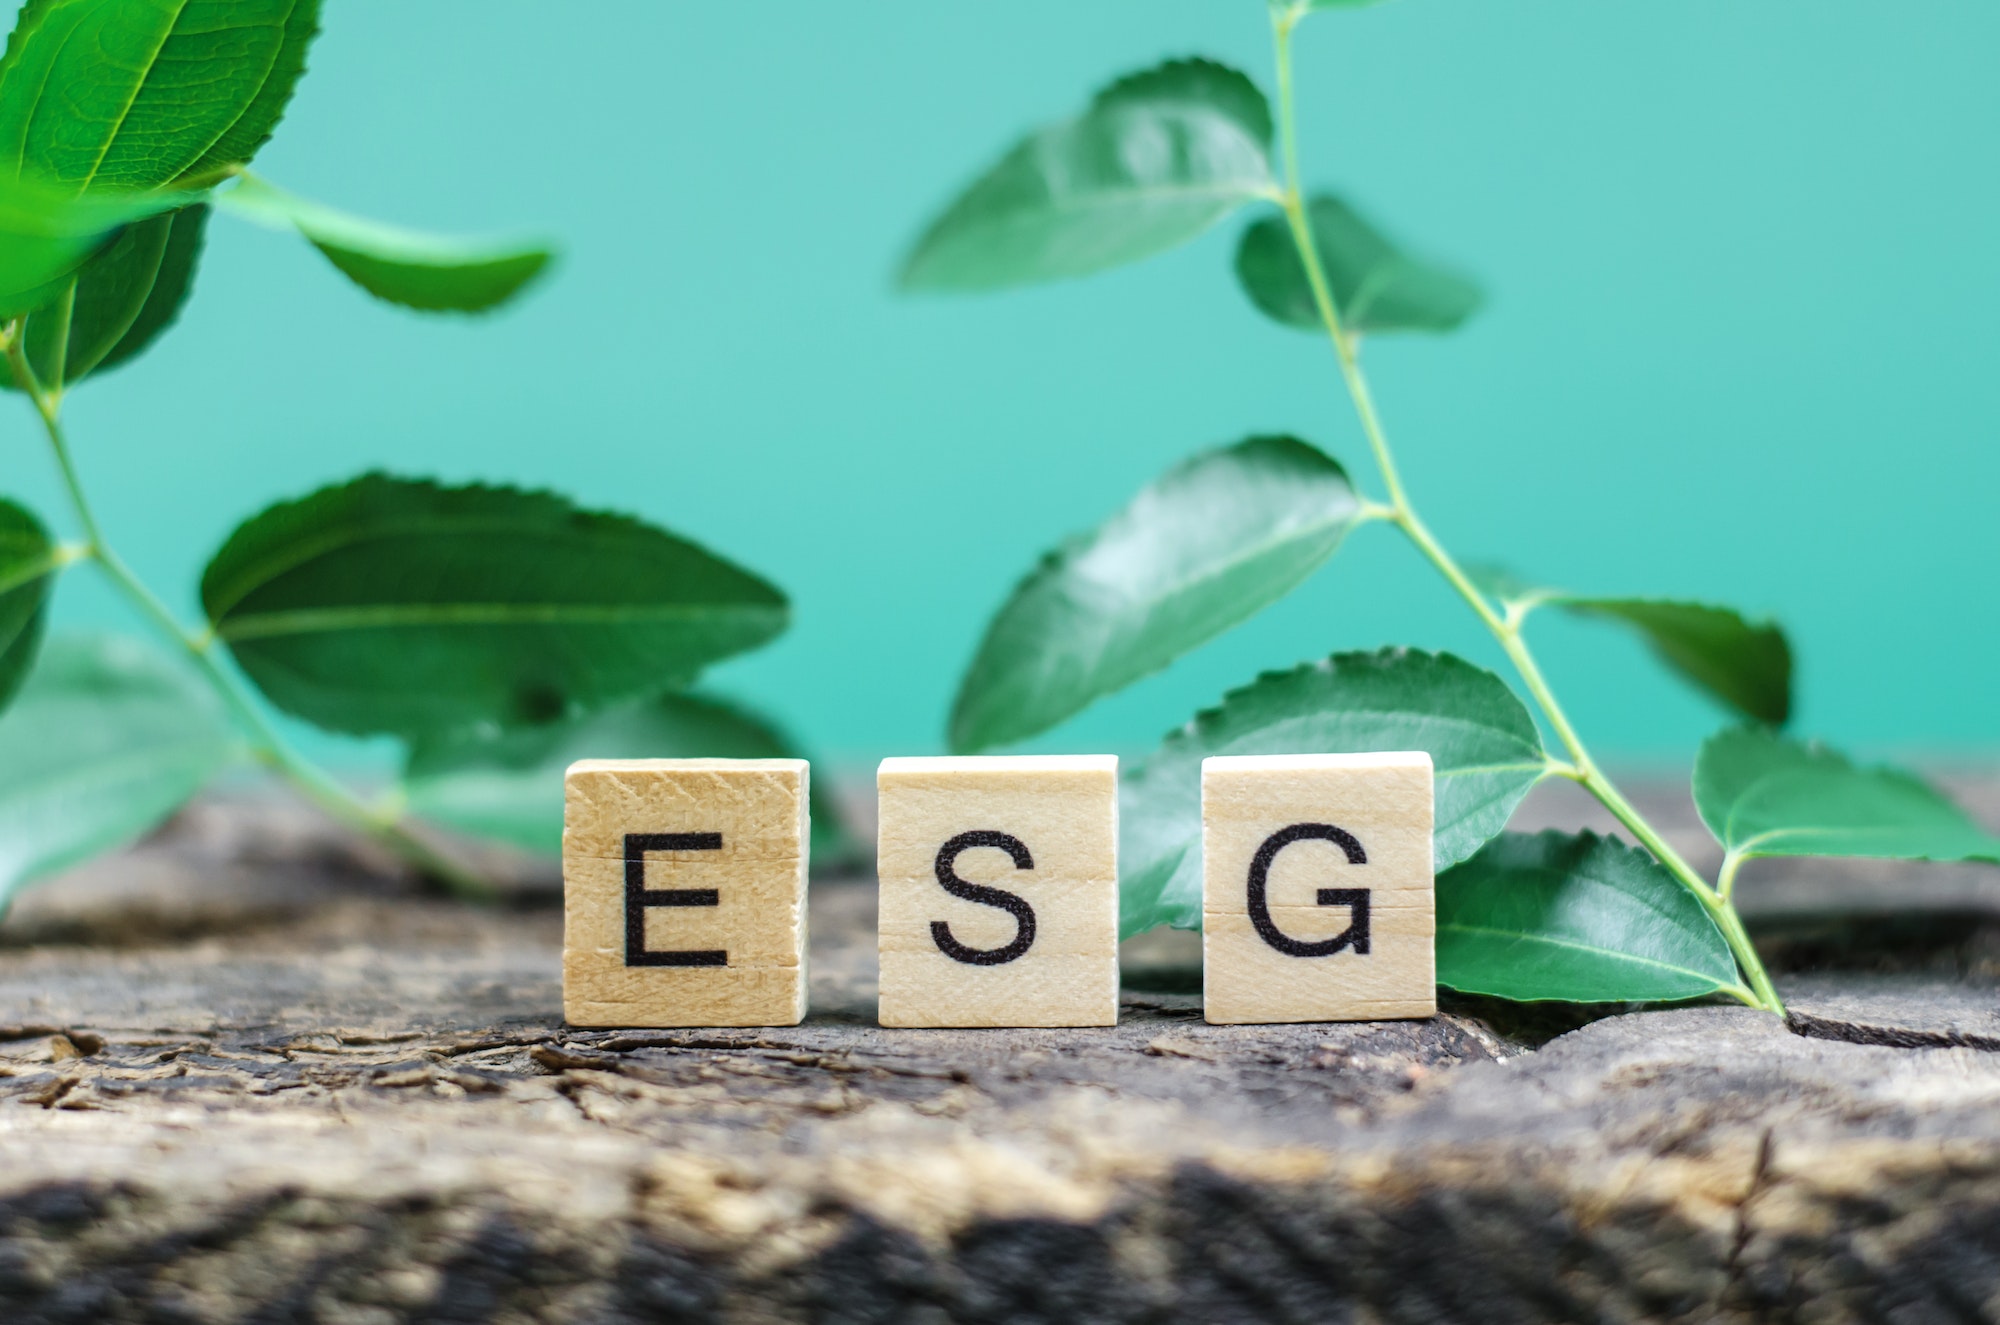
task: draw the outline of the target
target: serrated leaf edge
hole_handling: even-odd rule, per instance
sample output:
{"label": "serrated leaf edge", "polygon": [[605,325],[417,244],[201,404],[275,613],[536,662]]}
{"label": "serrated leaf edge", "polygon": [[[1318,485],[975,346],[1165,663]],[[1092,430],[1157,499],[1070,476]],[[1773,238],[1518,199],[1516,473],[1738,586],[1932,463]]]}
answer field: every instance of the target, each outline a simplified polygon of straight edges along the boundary
{"label": "serrated leaf edge", "polygon": [[[970,746],[959,741],[960,716],[964,710],[966,685],[972,680],[977,661],[984,656],[1008,610],[1027,593],[1096,544],[1109,526],[1126,516],[1137,501],[1205,463],[1259,442],[1291,443],[1330,468],[1345,487],[1353,503],[1345,518],[1328,519],[1323,529],[1331,532],[1331,542],[1320,564],[1332,558],[1350,534],[1370,519],[1367,503],[1354,486],[1349,472],[1338,460],[1292,434],[1260,434],[1229,445],[1209,449],[1185,458],[1146,484],[1123,505],[1092,529],[1074,532],[1039,557],[1033,567],[1016,581],[983,633],[955,697],[948,726],[949,743],[954,751],[966,753],[1029,738],[1058,724],[1053,724],[1000,741]],[[1182,594],[1197,586],[1220,580],[1228,573],[1298,538],[1294,535],[1258,543],[1250,554],[1230,560],[1227,571],[1177,580],[1169,594]],[[1178,656],[1130,676],[1096,699],[1166,669]],[[1223,705],[1237,692],[1226,693]]]}
{"label": "serrated leaf edge", "polygon": [[[1440,919],[1436,927],[1439,936],[1448,931],[1491,935],[1511,940],[1598,954],[1614,952],[1624,961],[1689,976],[1712,985],[1716,993],[1747,992],[1736,979],[1720,984],[1715,974],[1614,949],[1597,948],[1571,942],[1478,926],[1453,926]],[[1510,838],[1529,840],[1553,839],[1581,844],[1585,853],[1608,846],[1638,860],[1643,868],[1659,872],[1663,880],[1674,890],[1684,892],[1684,888],[1654,856],[1616,836],[1585,829],[1572,832],[1559,829],[1545,829],[1535,833],[1502,832],[1487,844]],[[1616,890],[1655,915],[1678,925],[1678,917],[1669,917],[1644,895],[1625,891],[1610,880],[1598,879],[1597,883]],[[1712,916],[1697,905],[1696,910],[1715,933],[1726,953],[1727,945]],[[1439,974],[1439,985],[1468,993],[1486,993],[1450,983]],[[1571,1001],[1562,999],[1511,999],[1507,1001]],[[1476,859],[1476,855],[1451,868],[1462,868]]]}
{"label": "serrated leaf edge", "polygon": [[[675,540],[743,574],[773,595],[772,608],[789,611],[788,599],[775,585],[693,540],[664,529],[636,515],[581,507],[571,498],[554,490],[484,482],[451,485],[432,478],[407,478],[382,470],[371,470],[344,482],[329,484],[303,496],[275,503],[242,522],[211,558],[211,566],[220,562],[239,539],[247,539],[262,531],[259,526],[277,526],[302,514],[310,504],[369,483],[381,483],[431,494],[482,494],[546,504],[552,517],[569,516]],[[241,574],[250,579],[249,587],[228,595],[217,589],[219,603],[211,600],[206,575],[202,595],[211,622],[218,623],[259,585],[264,584],[332,550],[369,539],[331,531],[318,539],[301,544],[290,558],[259,564],[260,573],[251,578],[247,567]],[[451,530],[477,529],[479,521],[449,522]],[[492,521],[495,530],[516,527],[519,521]]]}

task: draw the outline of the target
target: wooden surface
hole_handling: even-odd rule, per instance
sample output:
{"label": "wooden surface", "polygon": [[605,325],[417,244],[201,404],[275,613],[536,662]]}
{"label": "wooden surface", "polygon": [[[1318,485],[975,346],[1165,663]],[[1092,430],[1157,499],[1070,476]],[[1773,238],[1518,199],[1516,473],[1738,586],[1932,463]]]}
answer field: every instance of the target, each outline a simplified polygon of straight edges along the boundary
{"label": "wooden surface", "polygon": [[[875,1025],[874,886],[865,880],[814,884],[811,1016],[789,1030],[581,1030],[560,1023],[560,912],[544,878],[513,908],[474,910],[412,896],[405,881],[301,812],[201,806],[154,843],[27,898],[0,936],[0,1321],[15,1322],[779,1321],[893,1322],[1978,1320],[2000,1315],[2000,905],[1990,870],[1764,870],[1743,882],[1773,950],[1823,971],[1782,977],[1794,1022],[1720,1005],[1602,1017],[1454,1001],[1430,1021],[1235,1027],[1204,1025],[1186,935],[1128,948],[1123,1017],[1115,1028],[887,1031]],[[1828,904],[1877,908],[1861,927],[1827,921]],[[1568,821],[1573,805],[1530,807]]]}
{"label": "wooden surface", "polygon": [[1431,1016],[1435,1011],[1435,899],[1432,840],[1434,809],[1433,768],[1427,753],[1210,757],[1202,765],[1204,1018],[1218,1024],[1373,1020]]}
{"label": "wooden surface", "polygon": [[1118,1014],[1117,761],[1114,756],[974,756],[887,759],[878,770],[878,1020],[896,1027],[1070,1027],[1110,1025]]}
{"label": "wooden surface", "polygon": [[572,765],[565,780],[563,1006],[567,1021],[578,1026],[623,1027],[796,1025],[805,1015],[809,766],[799,759],[588,760]]}

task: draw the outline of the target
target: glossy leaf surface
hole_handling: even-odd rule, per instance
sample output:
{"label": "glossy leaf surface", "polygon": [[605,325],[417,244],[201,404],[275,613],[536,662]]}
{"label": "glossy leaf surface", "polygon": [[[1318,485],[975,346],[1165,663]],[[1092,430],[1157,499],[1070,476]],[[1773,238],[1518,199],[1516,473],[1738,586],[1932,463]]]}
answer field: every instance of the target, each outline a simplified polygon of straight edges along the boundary
{"label": "glossy leaf surface", "polygon": [[[561,852],[564,810],[564,772],[571,763],[584,758],[804,758],[796,744],[771,721],[739,704],[704,694],[668,694],[610,708],[572,723],[508,732],[479,731],[415,741],[405,767],[405,784],[412,810],[421,816],[460,831],[552,855]],[[811,781],[812,848],[818,862],[848,849],[838,814],[821,777]]]}
{"label": "glossy leaf surface", "polygon": [[1023,739],[1050,727],[1241,622],[1291,591],[1331,556],[1359,516],[1361,505],[1341,466],[1301,440],[1272,436],[1202,453],[1163,475],[1102,527],[1051,552],[1016,589],[991,624],[960,688],[949,727],[952,749],[969,752]]}
{"label": "glossy leaf surface", "polygon": [[899,280],[904,289],[986,290],[1083,275],[1154,255],[1196,237],[1248,200],[1270,192],[1270,113],[1263,95],[1245,75],[1209,60],[1181,60],[1126,77],[1102,91],[1083,115],[1029,135],[958,197],[927,229],[905,261]]}
{"label": "glossy leaf surface", "polygon": [[227,159],[243,159],[269,134],[300,72],[317,11],[317,0],[32,0],[22,10],[0,69],[0,163],[70,188],[150,189],[170,184],[222,151]]}
{"label": "glossy leaf surface", "polygon": [[202,580],[202,600],[215,630],[253,681],[281,708],[333,730],[417,736],[487,723],[510,727],[554,721],[688,682],[707,664],[766,642],[785,627],[787,602],[771,584],[679,537],[630,517],[581,510],[557,495],[486,486],[451,487],[375,474],[271,508],[240,527],[211,562]]}
{"label": "glossy leaf surface", "polygon": [[1393,649],[1370,653],[1337,654],[1324,662],[1266,674],[1196,717],[1128,776],[1121,789],[1121,931],[1128,936],[1163,924],[1198,929],[1201,915],[1200,763],[1209,756],[1425,750],[1435,769],[1434,866],[1441,871],[1470,856],[1502,829],[1520,801],[1545,772],[1547,762],[1534,721],[1501,679],[1452,655]]}
{"label": "glossy leaf surface", "polygon": [[147,644],[125,637],[85,635],[52,638],[15,702],[0,718],[0,907],[25,883],[138,838],[186,802],[220,770],[237,748],[213,692],[179,664]]}
{"label": "glossy leaf surface", "polygon": [[1742,728],[1719,733],[1704,743],[1697,760],[1692,790],[1703,821],[1731,855],[1749,858],[1764,856],[1820,856],[2000,862],[2000,839],[1985,831],[1942,794],[1911,773],[1892,767],[1860,767],[1825,746],[1797,741],[1764,729]]}
{"label": "glossy leaf surface", "polygon": [[1699,902],[1650,856],[1613,838],[1550,831],[1532,835],[1506,833],[1437,879],[1437,980],[1448,988],[1520,1001],[1618,1002],[1688,1000],[1740,985],[1728,944]]}
{"label": "glossy leaf surface", "polygon": [[[1484,295],[1471,279],[1403,252],[1341,199],[1321,194],[1308,202],[1308,214],[1318,254],[1335,306],[1348,330],[1365,333],[1408,331],[1445,332],[1457,328],[1480,307]],[[1261,218],[1246,229],[1237,249],[1236,270],[1240,283],[1256,306],[1276,321],[1303,329],[1317,329],[1322,325],[1306,272],[1285,216],[1276,214]]]}
{"label": "glossy leaf surface", "polygon": [[[203,205],[135,222],[79,269],[63,368],[64,383],[75,384],[94,370],[114,366],[138,354],[174,321],[190,290],[208,210]],[[56,336],[61,320],[46,308],[25,320],[25,345],[38,379],[46,384],[53,380]],[[0,360],[0,385],[16,387],[11,368]]]}
{"label": "glossy leaf surface", "polygon": [[516,295],[544,270],[553,255],[542,242],[456,237],[394,227],[350,214],[295,196],[260,179],[246,178],[216,197],[217,205],[238,216],[272,228],[296,230],[357,285],[385,301],[424,311],[480,312],[495,309]]}
{"label": "glossy leaf surface", "polygon": [[31,511],[8,499],[0,498],[0,709],[4,709],[29,673],[46,624],[46,610],[56,568],[56,548],[47,530]]}

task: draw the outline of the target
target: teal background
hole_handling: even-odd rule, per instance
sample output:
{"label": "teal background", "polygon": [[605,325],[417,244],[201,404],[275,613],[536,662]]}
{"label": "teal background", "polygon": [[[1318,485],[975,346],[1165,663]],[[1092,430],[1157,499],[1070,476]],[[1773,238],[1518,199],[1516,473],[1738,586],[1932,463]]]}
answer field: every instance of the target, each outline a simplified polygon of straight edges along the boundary
{"label": "teal background", "polygon": [[[198,568],[235,522],[266,503],[367,468],[544,485],[660,520],[773,577],[795,596],[796,626],[777,646],[714,672],[716,687],[760,701],[836,761],[937,749],[950,694],[988,615],[1041,548],[1100,519],[1177,456],[1257,431],[1293,430],[1366,472],[1366,453],[1321,341],[1264,322],[1226,270],[1240,220],[1163,259],[1085,281],[990,298],[904,300],[889,289],[899,251],[945,198],[1031,124],[1071,113],[1101,81],[1169,55],[1208,53],[1270,80],[1264,6],[1256,0],[1018,0],[1008,3],[529,4],[524,0],[428,0],[331,5],[310,73],[260,168],[291,189],[391,221],[445,228],[549,231],[565,245],[560,271],[516,308],[485,321],[425,318],[369,302],[299,242],[218,217],[183,323],[147,357],[78,390],[68,409],[83,472],[127,557],[192,616]],[[2000,745],[1994,683],[2000,550],[2000,248],[1997,244],[2000,10],[1990,1],[1408,0],[1310,22],[1300,36],[1302,130],[1309,181],[1339,188],[1410,244],[1483,276],[1492,303],[1457,337],[1371,342],[1367,355],[1413,494],[1448,546],[1579,590],[1708,596],[1781,615],[1800,654],[1801,729],[1861,749],[1974,758]],[[1259,670],[1342,649],[1405,641],[1498,662],[1464,610],[1391,532],[1366,529],[1294,599],[1050,736],[1048,748],[1137,750]],[[1625,762],[1682,761],[1719,718],[1606,628],[1549,620],[1537,638],[1585,736]],[[56,516],[56,491],[25,406],[0,422],[3,484]],[[59,620],[130,620],[84,572],[63,585]],[[320,750],[376,761],[385,750],[324,741]]]}

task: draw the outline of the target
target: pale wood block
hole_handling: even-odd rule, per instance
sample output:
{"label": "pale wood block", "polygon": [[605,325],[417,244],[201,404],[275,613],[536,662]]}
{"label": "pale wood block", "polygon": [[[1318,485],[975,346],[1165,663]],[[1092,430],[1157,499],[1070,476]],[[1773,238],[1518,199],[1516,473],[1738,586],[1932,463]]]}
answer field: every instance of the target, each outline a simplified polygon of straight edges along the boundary
{"label": "pale wood block", "polygon": [[[640,908],[645,951],[691,950],[727,952],[729,968],[793,967],[799,965],[804,902],[787,866],[777,862],[722,862],[682,863],[667,853],[646,852],[645,889],[715,892],[715,904],[649,905]],[[624,960],[627,938],[627,869],[625,861],[571,856],[565,863],[565,895],[597,900],[592,922],[610,921],[610,929],[595,928],[592,935],[614,947],[621,971],[666,969],[652,964],[627,969]],[[727,850],[727,834],[722,851],[702,853],[719,856]]]}
{"label": "pale wood block", "polygon": [[1202,761],[1204,880],[1204,1006],[1206,1021],[1224,1024],[1361,1020],[1432,1016],[1435,1012],[1435,902],[1432,847],[1434,770],[1426,752],[1329,755],[1225,756]]}
{"label": "pale wood block", "polygon": [[[806,762],[792,759],[686,759],[678,760],[584,760],[571,765],[566,776],[564,855],[623,859],[625,835],[652,821],[664,822],[677,816],[729,831],[729,859],[795,860],[804,854],[802,825],[806,824]],[[662,859],[696,859],[695,854],[683,852]]]}
{"label": "pale wood block", "polygon": [[887,759],[879,769],[880,1022],[896,1027],[1112,1025],[1118,1020],[1117,761],[1113,756],[990,756]]}
{"label": "pale wood block", "polygon": [[[1338,956],[1301,959],[1274,952],[1243,912],[1204,913],[1204,1015],[1211,1024],[1262,1024],[1288,1022],[1372,1020],[1429,1017],[1435,1013],[1435,987],[1428,959],[1414,972],[1411,964],[1377,965],[1374,954],[1390,951],[1392,940],[1401,939],[1412,949],[1428,949],[1434,939],[1431,913],[1399,908],[1385,913],[1371,911],[1371,954],[1342,964]],[[1304,938],[1331,937],[1347,927],[1347,908],[1288,908],[1272,917],[1284,932]]]}
{"label": "pale wood block", "polygon": [[804,760],[589,760],[572,765],[566,776],[564,1005],[566,1019],[573,1025],[651,1027],[796,1025],[806,1011],[806,885],[809,831],[809,768]]}
{"label": "pale wood block", "polygon": [[807,1010],[804,966],[761,968],[666,968],[644,972],[645,980],[629,979],[641,972],[609,969],[584,997],[571,993],[566,962],[565,1019],[577,1027],[745,1027],[798,1025]]}
{"label": "pale wood block", "polygon": [[1095,954],[1031,954],[1035,975],[1031,981],[1005,966],[973,966],[958,964],[941,978],[937,963],[943,960],[934,946],[930,952],[888,951],[880,955],[881,1025],[892,1028],[1109,1026],[1117,1023],[1116,963],[1107,978],[1105,961]]}

